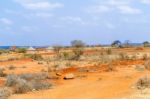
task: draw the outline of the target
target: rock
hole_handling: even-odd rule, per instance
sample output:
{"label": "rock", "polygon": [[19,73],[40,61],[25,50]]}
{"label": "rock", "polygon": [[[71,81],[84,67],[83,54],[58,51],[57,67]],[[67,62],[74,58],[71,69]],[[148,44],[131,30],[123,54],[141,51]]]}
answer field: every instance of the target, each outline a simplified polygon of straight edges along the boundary
{"label": "rock", "polygon": [[62,74],[58,72],[55,74],[58,76],[62,76]]}
{"label": "rock", "polygon": [[74,74],[70,73],[71,74],[66,74],[64,77],[65,80],[74,79],[75,75],[74,77]]}

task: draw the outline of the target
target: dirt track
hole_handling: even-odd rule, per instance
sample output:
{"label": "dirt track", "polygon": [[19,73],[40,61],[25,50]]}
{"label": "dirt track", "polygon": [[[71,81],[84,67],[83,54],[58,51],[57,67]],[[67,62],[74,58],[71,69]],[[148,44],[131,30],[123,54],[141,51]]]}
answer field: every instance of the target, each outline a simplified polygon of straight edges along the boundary
{"label": "dirt track", "polygon": [[128,96],[136,91],[132,88],[134,84],[137,80],[140,77],[148,74],[148,71],[140,72],[139,72],[134,69],[130,67],[131,68],[117,68],[120,70],[115,72],[96,73],[87,73],[86,76],[88,77],[82,78],[83,79],[77,77],[76,79],[67,81],[61,80],[61,85],[59,85],[53,88],[53,89],[37,92],[33,92],[26,94],[19,95],[15,95],[9,98],[10,99],[114,99],[120,99],[120,97],[123,97]]}

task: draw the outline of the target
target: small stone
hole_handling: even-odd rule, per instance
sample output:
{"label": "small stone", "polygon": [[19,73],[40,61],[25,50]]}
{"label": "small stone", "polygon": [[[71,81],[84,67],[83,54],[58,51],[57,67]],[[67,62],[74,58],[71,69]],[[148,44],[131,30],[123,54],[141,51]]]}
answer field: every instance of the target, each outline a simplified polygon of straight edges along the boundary
{"label": "small stone", "polygon": [[66,74],[64,77],[65,80],[74,79],[74,74],[70,73],[72,74]]}

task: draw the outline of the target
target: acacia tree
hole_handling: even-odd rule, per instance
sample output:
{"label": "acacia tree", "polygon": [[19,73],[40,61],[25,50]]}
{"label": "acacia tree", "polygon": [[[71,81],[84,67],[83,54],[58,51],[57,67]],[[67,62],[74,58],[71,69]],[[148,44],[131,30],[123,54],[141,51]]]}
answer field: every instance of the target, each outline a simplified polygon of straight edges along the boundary
{"label": "acacia tree", "polygon": [[83,48],[85,47],[85,43],[83,41],[79,40],[75,40],[71,41],[71,44],[73,48],[72,51],[74,54],[73,60],[74,59],[75,60],[79,60],[81,56],[82,54],[83,56]]}
{"label": "acacia tree", "polygon": [[149,43],[148,41],[144,41],[143,43],[144,47],[146,47],[150,44]]}
{"label": "acacia tree", "polygon": [[111,46],[116,47],[120,47],[122,43],[120,42],[122,41],[116,40],[112,42]]}
{"label": "acacia tree", "polygon": [[83,41],[79,40],[75,40],[71,41],[72,48],[73,47],[80,48],[85,46],[85,43]]}
{"label": "acacia tree", "polygon": [[124,46],[127,47],[129,47],[131,42],[130,40],[125,40],[124,42]]}
{"label": "acacia tree", "polygon": [[55,53],[57,58],[60,58],[60,52],[62,48],[63,47],[59,45],[55,45],[53,46],[53,50]]}

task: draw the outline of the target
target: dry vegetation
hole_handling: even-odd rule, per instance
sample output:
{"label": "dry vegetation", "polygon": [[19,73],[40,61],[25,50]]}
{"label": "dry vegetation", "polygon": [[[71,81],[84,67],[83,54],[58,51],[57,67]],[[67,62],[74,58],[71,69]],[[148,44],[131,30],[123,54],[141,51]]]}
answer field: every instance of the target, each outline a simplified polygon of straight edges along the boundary
{"label": "dry vegetation", "polygon": [[[41,94],[37,92],[43,92],[44,90],[44,95],[38,97],[38,99],[59,99],[58,96],[62,96],[62,99],[76,99],[75,96],[79,99],[111,99],[117,97],[123,96],[127,96],[135,92],[137,90],[143,90],[150,87],[150,78],[144,75],[149,71],[150,67],[150,48],[136,47],[120,48],[116,47],[115,41],[112,45],[113,47],[86,47],[82,41],[71,41],[72,47],[64,47],[59,45],[55,45],[52,50],[48,51],[44,50],[36,51],[32,54],[25,49],[18,49],[14,51],[6,51],[4,50],[0,51],[0,83],[0,99],[8,99],[6,98],[15,99],[34,99],[36,95]],[[75,94],[69,94],[70,98],[65,98],[63,94],[68,91],[70,91]],[[81,95],[84,89],[85,91],[86,98],[83,98]],[[135,89],[131,88],[132,84],[136,86]],[[113,95],[115,91],[118,92],[116,96]],[[92,91],[90,94],[88,91],[88,89]],[[106,92],[110,90],[110,94]],[[139,77],[144,76],[144,79]],[[130,94],[126,95],[128,91]],[[87,84],[91,82],[91,85]],[[103,91],[99,89],[104,89]],[[98,94],[100,92],[103,94]]]}

